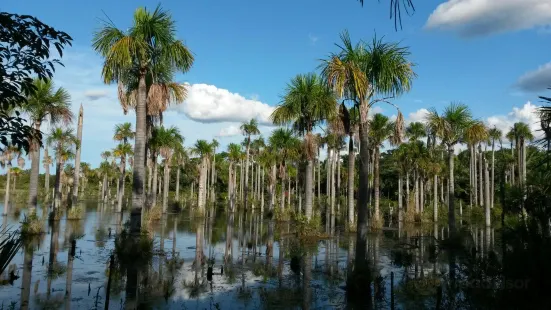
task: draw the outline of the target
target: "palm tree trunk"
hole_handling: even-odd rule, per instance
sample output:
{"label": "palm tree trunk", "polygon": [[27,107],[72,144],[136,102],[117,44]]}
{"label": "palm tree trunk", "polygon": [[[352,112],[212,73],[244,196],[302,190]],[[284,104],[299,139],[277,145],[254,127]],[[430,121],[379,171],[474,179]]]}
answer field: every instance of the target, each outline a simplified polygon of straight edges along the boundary
{"label": "palm tree trunk", "polygon": [[333,149],[331,153],[331,164],[330,177],[331,183],[330,181],[330,186],[331,200],[330,198],[331,204],[331,214],[333,217],[336,213],[335,212],[335,198],[336,184],[335,179],[336,165],[335,159],[336,155],[336,149]]}
{"label": "palm tree trunk", "polygon": [[291,181],[290,174],[287,174],[287,188],[288,186],[287,195],[287,204],[288,208],[291,208]]}
{"label": "palm tree trunk", "polygon": [[144,194],[145,175],[146,147],[146,109],[147,91],[145,77],[145,70],[140,70],[140,73],[138,83],[138,92],[136,108],[136,126],[134,152],[133,180],[132,185],[133,190],[132,197],[132,205],[130,221],[131,232],[138,233],[141,228],[141,217],[142,207],[145,203]]}
{"label": "palm tree trunk", "polygon": [[494,206],[495,186],[495,176],[494,172],[495,164],[495,142],[496,141],[492,140],[492,157],[491,162],[492,160],[491,167],[491,203],[490,207],[493,208]]}
{"label": "palm tree trunk", "polygon": [[[45,172],[45,187],[46,199],[49,199],[50,195],[49,196],[50,190],[49,190],[50,172],[50,164],[46,164],[45,166],[44,164]],[[48,156],[48,149],[49,148],[45,147],[45,152],[44,150],[45,156],[46,159]],[[31,155],[32,157],[32,154]]]}
{"label": "palm tree trunk", "polygon": [[216,150],[214,150],[213,160],[212,169],[211,189],[211,201],[215,201],[214,189],[215,187],[216,179],[215,174],[216,176]]}
{"label": "palm tree trunk", "polygon": [[405,191],[406,201],[406,211],[409,211],[410,205],[410,184],[409,180],[410,180],[409,176],[409,172],[406,172],[406,187]]}
{"label": "palm tree trunk", "polygon": [[177,170],[176,177],[176,182],[175,187],[176,185],[175,192],[175,200],[178,201],[180,200],[179,194],[180,184],[180,168],[182,168],[178,165],[176,165]]}
{"label": "palm tree trunk", "polygon": [[380,156],[379,151],[380,153],[379,147],[376,147],[374,151],[374,179],[373,177],[374,185],[374,221],[373,225],[376,227],[382,226],[380,215],[380,191],[379,168],[379,162]]}
{"label": "palm tree trunk", "polygon": [[419,190],[420,192],[419,197],[420,203],[419,201],[420,209],[420,213],[422,214],[424,211],[424,197],[425,193],[424,188],[424,178],[422,177],[420,177],[419,184],[420,188]]}
{"label": "palm tree trunk", "polygon": [[[29,184],[29,197],[28,201],[29,207],[29,213],[34,214],[36,210],[37,203],[38,185],[39,169],[40,161],[40,147],[38,141],[31,141],[31,170]],[[35,126],[34,126],[36,130],[40,130],[41,121],[35,121]]]}
{"label": "palm tree trunk", "polygon": [[206,190],[207,172],[207,168],[208,164],[207,160],[207,156],[205,155],[202,159],[200,172],[199,187],[198,191],[199,195],[198,200],[198,209],[201,214],[205,211],[206,197]]}
{"label": "palm tree trunk", "polygon": [[338,148],[336,154],[335,158],[336,164],[336,192],[337,208],[337,212],[340,213],[340,198],[339,200],[341,193],[341,177],[340,152],[340,148]]}
{"label": "palm tree trunk", "polygon": [[419,213],[419,179],[417,167],[414,172],[414,191],[415,209],[415,214],[418,215]]}
{"label": "palm tree trunk", "polygon": [[524,138],[522,140],[522,151],[521,149],[522,155],[522,181],[524,185],[526,182],[527,175],[526,166],[527,166],[526,159],[526,144]]}
{"label": "palm tree trunk", "polygon": [[473,161],[474,163],[473,150],[472,145],[469,144],[468,146],[469,150],[469,155],[470,153],[469,160],[469,190],[469,201],[470,207],[472,210],[473,198],[473,190],[475,187],[473,186],[474,182],[473,177]]}
{"label": "palm tree trunk", "polygon": [[479,165],[478,170],[479,168],[479,200],[480,206],[484,206],[484,185],[483,181],[484,177],[483,158],[483,153],[481,148],[481,144],[479,143],[478,149]]}
{"label": "palm tree trunk", "polygon": [[485,190],[485,223],[487,228],[491,225],[490,210],[491,209],[490,188],[489,171],[489,167],[488,162],[486,158],[484,158],[484,176],[485,180],[484,184]]}
{"label": "palm tree trunk", "polygon": [[104,203],[106,201],[107,189],[107,173],[104,173],[103,176],[102,186],[101,195],[101,199]]}
{"label": "palm tree trunk", "polygon": [[366,255],[368,215],[368,198],[369,186],[368,179],[369,175],[368,124],[367,114],[369,109],[366,101],[364,100],[360,106],[360,121],[359,128],[360,150],[359,184],[358,197],[357,235],[356,240],[355,271],[358,274],[366,271],[367,264]]}
{"label": "palm tree trunk", "polygon": [[150,198],[151,204],[150,202],[150,207],[155,207],[157,202],[158,182],[158,168],[159,164],[157,162],[158,155],[155,152],[154,157],[154,158],[152,162],[153,168],[153,174],[152,187],[150,193]]}
{"label": "palm tree trunk", "polygon": [[168,202],[169,197],[168,196],[169,192],[170,174],[170,165],[168,164],[170,161],[170,157],[165,160],[164,174],[163,201],[163,214],[167,214]]}
{"label": "palm tree trunk", "polygon": [[326,196],[327,206],[331,206],[331,179],[332,153],[332,149],[328,146],[327,152],[326,165]]}
{"label": "palm tree trunk", "polygon": [[244,188],[244,201],[245,199],[244,206],[245,210],[249,209],[248,208],[248,186],[249,166],[250,140],[250,136],[249,136],[247,141],[246,152],[245,175]]}
{"label": "palm tree trunk", "polygon": [[398,222],[402,222],[403,220],[403,201],[402,186],[403,188],[402,181],[402,174],[400,171],[398,181]]}
{"label": "palm tree trunk", "polygon": [[[305,195],[305,214],[308,221],[312,218],[312,208],[313,202],[312,204],[313,198],[313,168],[314,162],[313,164],[313,159],[309,158],[307,164],[306,174]],[[297,187],[298,189],[298,185],[297,183]]]}
{"label": "palm tree trunk", "polygon": [[31,288],[32,278],[32,271],[34,252],[34,244],[31,242],[24,242],[24,262],[22,279],[21,298],[20,304],[22,309],[29,309],[29,300]]}
{"label": "palm tree trunk", "polygon": [[265,181],[264,177],[265,173],[264,171],[264,167],[262,167],[261,172],[261,182],[260,191],[261,201],[260,205],[261,209],[261,213],[263,213],[264,209],[264,205],[265,203],[264,198],[264,194],[265,190],[264,187]]}
{"label": "palm tree trunk", "polygon": [[7,216],[9,211],[9,206],[10,188],[11,168],[12,164],[8,162],[7,168],[6,171],[6,188],[5,192],[4,205],[3,216]]}
{"label": "palm tree trunk", "polygon": [[448,201],[448,222],[450,229],[450,233],[455,234],[456,229],[454,201],[455,197],[454,174],[454,148],[450,145],[448,148],[448,157],[449,175],[448,188],[449,188],[448,192],[449,196]]}
{"label": "palm tree trunk", "polygon": [[232,212],[234,211],[234,207],[233,184],[233,163],[234,162],[230,161],[228,171],[228,191],[227,195],[229,199],[230,209],[231,213]]}
{"label": "palm tree trunk", "polygon": [[60,192],[61,186],[61,174],[62,164],[60,160],[58,158],[56,165],[56,176],[55,181],[54,202],[53,212],[54,216],[55,214],[60,205],[61,199],[61,190]]}
{"label": "palm tree trunk", "polygon": [[284,210],[285,202],[285,177],[283,174],[281,177],[281,195],[280,206],[280,210],[282,211]]}
{"label": "palm tree trunk", "polygon": [[355,157],[353,141],[353,133],[351,133],[349,137],[348,161],[348,188],[347,193],[348,199],[348,222],[350,226],[353,225],[354,219],[354,181]]}
{"label": "palm tree trunk", "polygon": [[153,155],[151,151],[150,152],[150,156],[148,156],[147,161],[148,174],[147,181],[147,196],[150,196],[151,194],[152,183],[153,175],[152,168],[153,170],[153,163],[152,159]]}
{"label": "palm tree trunk", "polygon": [[270,185],[270,198],[269,211],[271,212],[274,210],[276,197],[276,178],[277,168],[275,164],[273,164],[271,168]]}
{"label": "palm tree trunk", "polygon": [[72,198],[71,205],[74,206],[77,204],[78,196],[79,183],[80,173],[81,149],[82,141],[83,119],[83,107],[81,103],[79,113],[77,129],[77,137],[78,143],[76,143],[76,147],[75,162],[73,182],[72,194]]}
{"label": "palm tree trunk", "polygon": [[240,179],[239,177],[240,183],[239,191],[240,193],[240,201],[243,202],[243,195],[244,177],[244,173],[243,160],[241,160],[240,163]]}
{"label": "palm tree trunk", "polygon": [[318,173],[317,184],[317,198],[318,204],[320,203],[321,199],[321,162],[320,158],[321,148],[318,147],[317,160],[317,169]]}
{"label": "palm tree trunk", "polygon": [[438,195],[437,191],[438,187],[437,188],[438,182],[438,177],[435,173],[433,183],[433,189],[433,221],[436,222],[438,221]]}

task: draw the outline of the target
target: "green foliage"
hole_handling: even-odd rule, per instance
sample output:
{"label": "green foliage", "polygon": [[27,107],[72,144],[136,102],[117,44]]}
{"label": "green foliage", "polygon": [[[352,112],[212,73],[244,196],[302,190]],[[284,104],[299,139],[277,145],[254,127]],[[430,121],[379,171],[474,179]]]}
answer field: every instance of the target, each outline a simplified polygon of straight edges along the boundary
{"label": "green foliage", "polygon": [[77,206],[69,209],[67,216],[67,219],[70,220],[79,220],[83,218],[84,216],[84,210],[83,206]]}
{"label": "green foliage", "polygon": [[314,215],[309,222],[304,214],[300,213],[295,213],[291,213],[291,218],[296,226],[296,231],[299,237],[318,237],[323,236],[320,231],[321,224],[321,220],[320,216]]}

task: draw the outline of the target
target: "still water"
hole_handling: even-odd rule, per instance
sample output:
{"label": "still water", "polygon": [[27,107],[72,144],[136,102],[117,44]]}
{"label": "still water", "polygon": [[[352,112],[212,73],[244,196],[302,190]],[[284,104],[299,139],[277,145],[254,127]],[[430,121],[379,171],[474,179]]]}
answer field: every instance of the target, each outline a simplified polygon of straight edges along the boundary
{"label": "still water", "polygon": [[[348,309],[345,288],[347,273],[352,266],[355,250],[355,233],[344,232],[337,219],[335,228],[322,224],[326,238],[313,241],[300,241],[294,233],[295,224],[288,222],[277,222],[266,218],[257,212],[227,214],[222,209],[211,207],[204,218],[195,218],[187,209],[178,214],[170,214],[149,228],[154,241],[153,260],[137,272],[136,278],[129,282],[128,273],[114,267],[108,304],[110,309],[134,308],[138,306],[143,309]],[[51,225],[44,221],[45,233],[25,242],[7,270],[15,270],[16,279],[8,280],[8,271],[1,275],[0,297],[2,308],[55,309],[105,309],[110,257],[113,252],[115,236],[128,216],[115,214],[112,207],[94,202],[85,202],[85,217],[81,220],[61,220]],[[409,309],[432,308],[441,303],[443,283],[449,271],[449,258],[439,252],[437,245],[448,236],[447,227],[432,224],[428,226],[386,227],[381,232],[369,234],[367,256],[372,265],[373,281],[366,284],[366,295],[374,309]],[[499,237],[493,230],[466,225],[465,229],[470,232],[474,259],[488,257],[499,242]],[[6,220],[13,230],[23,218],[24,209],[20,214],[10,214]],[[75,256],[71,255],[71,240],[75,240]]]}

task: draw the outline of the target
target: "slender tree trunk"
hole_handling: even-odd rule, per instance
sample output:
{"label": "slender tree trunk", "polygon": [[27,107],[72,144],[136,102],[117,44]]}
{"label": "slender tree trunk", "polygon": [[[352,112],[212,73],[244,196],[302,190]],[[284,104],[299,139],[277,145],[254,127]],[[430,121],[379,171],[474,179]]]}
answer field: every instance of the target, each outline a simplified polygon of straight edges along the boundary
{"label": "slender tree trunk", "polygon": [[403,177],[401,172],[399,173],[398,184],[398,221],[401,222],[403,221],[403,200],[402,187],[403,187],[402,183],[402,179]]}
{"label": "slender tree trunk", "polygon": [[178,201],[180,200],[179,192],[180,186],[180,168],[181,168],[179,164],[177,165],[176,166],[176,182],[175,187],[176,185],[175,192],[175,200]]}
{"label": "slender tree trunk", "polygon": [[405,192],[406,200],[406,211],[409,211],[410,205],[410,185],[409,180],[410,180],[409,176],[409,172],[406,172],[406,188]]}
{"label": "slender tree trunk", "polygon": [[118,197],[117,212],[122,212],[122,205],[124,194],[125,180],[125,176],[126,170],[125,172],[126,164],[126,158],[124,155],[122,158],[121,156],[120,168],[119,183],[120,185],[118,191]]}
{"label": "slender tree trunk", "polygon": [[153,163],[153,174],[152,189],[150,193],[151,197],[151,207],[152,207],[156,206],[157,202],[157,194],[159,189],[158,182],[159,179],[158,174],[158,167],[159,165],[157,161],[158,157],[158,156],[155,152]]}
{"label": "slender tree trunk", "polygon": [[[308,221],[312,218],[312,209],[313,183],[313,168],[314,162],[313,164],[313,159],[309,159],[307,163],[306,175],[305,194],[305,200],[306,198],[305,205],[305,214]],[[297,183],[297,187],[298,189],[298,185]]]}
{"label": "slender tree trunk", "polygon": [[245,199],[244,206],[245,210],[249,209],[248,208],[248,190],[249,192],[248,185],[249,160],[250,146],[250,136],[249,136],[247,141],[246,152],[246,157],[245,172],[244,191],[244,201]]}
{"label": "slender tree trunk", "polygon": [[75,164],[74,171],[73,186],[72,193],[73,191],[72,197],[72,201],[71,205],[74,206],[77,204],[78,198],[79,183],[80,173],[81,149],[82,141],[83,119],[83,107],[81,103],[79,113],[77,129],[77,139],[78,143],[76,145]]}
{"label": "slender tree trunk", "polygon": [[425,193],[424,184],[424,179],[425,178],[421,177],[419,182],[420,186],[420,206],[420,213],[422,214],[424,211],[424,197]]}
{"label": "slender tree trunk", "polygon": [[491,217],[490,213],[491,205],[490,200],[491,202],[490,195],[490,188],[489,171],[489,167],[487,159],[484,156],[484,176],[485,180],[484,184],[485,190],[485,223],[488,228],[491,224]]}
{"label": "slender tree trunk", "polygon": [[101,199],[104,203],[106,201],[107,195],[107,181],[108,183],[107,177],[107,173],[104,173],[103,175],[102,188],[101,195]]}
{"label": "slender tree trunk", "polygon": [[200,175],[198,193],[198,208],[199,212],[203,214],[205,210],[206,196],[206,192],[207,170],[207,159],[206,155],[204,155],[201,161],[200,171]]}
{"label": "slender tree trunk", "polygon": [[273,164],[271,168],[270,185],[270,197],[269,212],[273,212],[275,206],[276,194],[276,178],[277,168],[275,164]]}
{"label": "slender tree trunk", "polygon": [[330,147],[328,146],[327,152],[326,167],[326,196],[327,206],[329,207],[331,203],[331,177],[332,155],[332,151]]}
{"label": "slender tree trunk", "polygon": [[153,162],[152,158],[153,156],[152,152],[150,151],[151,155],[147,156],[147,166],[148,170],[147,183],[147,196],[149,197],[151,194],[152,187],[153,171]]}
{"label": "slender tree trunk", "polygon": [[215,201],[215,194],[216,176],[216,150],[214,150],[213,160],[212,169],[211,189],[210,195],[212,203],[213,202]]}
{"label": "slender tree trunk", "polygon": [[469,150],[469,155],[470,153],[469,160],[469,201],[470,207],[472,210],[473,200],[473,188],[474,190],[473,182],[474,184],[473,177],[473,164],[474,160],[473,155],[473,150],[472,145],[469,144],[468,146]]}
{"label": "slender tree trunk", "polygon": [[281,175],[281,195],[280,208],[282,212],[284,210],[285,202],[285,175]]}
{"label": "slender tree trunk", "polygon": [[454,149],[451,144],[448,148],[448,155],[449,177],[448,188],[449,188],[448,192],[449,196],[448,201],[448,222],[450,229],[450,233],[455,234],[456,229],[455,216],[455,210],[454,206],[455,198],[454,173]]}
{"label": "slender tree trunk", "polygon": [[[46,199],[49,199],[50,195],[49,196],[50,191],[49,187],[50,175],[50,164],[46,164],[44,165],[45,171],[45,187]],[[44,155],[46,159],[48,156],[48,149],[46,146],[45,148]],[[31,155],[32,157],[32,154]]]}
{"label": "slender tree trunk", "polygon": [[244,164],[242,159],[240,162],[240,179],[239,177],[240,185],[239,189],[240,195],[240,201],[243,202],[243,197],[244,175]]}
{"label": "slender tree trunk", "polygon": [[2,215],[7,217],[9,210],[10,187],[11,172],[11,168],[12,166],[10,162],[8,162],[6,172],[6,187],[4,201],[4,206],[3,213]]}
{"label": "slender tree trunk", "polygon": [[167,212],[169,196],[169,192],[170,174],[170,167],[168,163],[170,162],[170,158],[165,159],[164,172],[164,177],[163,186],[164,184],[163,191],[163,214],[166,214]]}
{"label": "slender tree trunk", "polygon": [[494,206],[495,186],[495,176],[494,172],[495,164],[495,142],[496,141],[492,140],[492,146],[491,173],[491,208],[495,207]]}
{"label": "slender tree trunk", "polygon": [[24,242],[24,254],[23,273],[22,277],[21,298],[20,304],[22,309],[26,309],[25,310],[29,309],[29,300],[31,290],[32,276],[32,271],[34,252],[34,244],[31,242]]}
{"label": "slender tree trunk", "polygon": [[479,200],[480,206],[484,206],[484,185],[483,181],[484,177],[483,158],[483,153],[481,148],[481,144],[479,143],[478,147],[479,165],[479,192]]}
{"label": "slender tree trunk", "polygon": [[336,165],[335,157],[336,159],[336,149],[333,149],[331,153],[331,162],[330,177],[331,183],[330,181],[330,186],[331,200],[330,198],[331,204],[331,214],[333,217],[336,213],[335,212],[335,198],[336,184],[335,179]]}
{"label": "slender tree trunk", "polygon": [[264,167],[262,167],[261,172],[261,182],[260,191],[261,201],[260,205],[261,211],[261,215],[264,211],[264,203],[265,205],[264,196],[265,190],[264,186],[265,182],[265,174]]}
{"label": "slender tree trunk", "polygon": [[419,207],[419,179],[417,167],[414,172],[414,191],[415,209],[415,214],[418,215],[420,210]]}
{"label": "slender tree trunk", "polygon": [[336,191],[337,209],[338,213],[340,213],[340,199],[339,199],[341,195],[341,174],[340,153],[340,148],[337,148],[336,151],[335,161],[336,163]]}
{"label": "slender tree trunk", "polygon": [[374,179],[373,177],[374,185],[374,223],[372,223],[376,226],[382,226],[382,224],[380,216],[380,191],[379,168],[379,162],[380,156],[379,151],[380,153],[379,147],[375,147],[374,154]]}
{"label": "slender tree trunk", "polygon": [[522,150],[521,148],[522,156],[522,181],[524,185],[526,182],[527,175],[526,170],[527,163],[526,162],[526,144],[524,139],[522,139]]}
{"label": "slender tree trunk", "polygon": [[438,176],[436,175],[434,175],[433,188],[433,221],[436,222],[438,221],[438,195],[437,191],[438,187],[437,188],[438,182]]}
{"label": "slender tree trunk", "polygon": [[288,187],[287,196],[287,205],[290,209],[291,207],[291,181],[290,174],[287,174],[287,183]]}
{"label": "slender tree trunk", "polygon": [[133,191],[132,197],[131,222],[131,232],[138,233],[141,228],[141,216],[142,208],[145,202],[144,195],[145,170],[146,140],[146,109],[147,91],[145,77],[145,70],[140,70],[140,74],[138,82],[138,95],[136,109],[136,126],[134,150],[133,181],[132,183]]}
{"label": "slender tree trunk", "polygon": [[235,207],[234,202],[234,195],[233,186],[234,188],[233,179],[233,163],[234,162],[230,161],[228,171],[228,191],[227,195],[229,199],[230,207],[230,212],[234,212],[235,209],[233,208]]}
{"label": "slender tree trunk", "polygon": [[354,181],[355,157],[353,141],[353,133],[351,133],[349,139],[348,162],[348,193],[347,191],[348,199],[348,222],[351,228],[354,222]]}
{"label": "slender tree trunk", "polygon": [[[29,184],[29,197],[28,201],[29,207],[29,213],[34,214],[36,210],[37,203],[38,187],[39,167],[40,163],[40,146],[38,141],[32,140],[31,143],[31,168]],[[41,120],[35,120],[35,129],[40,131]]]}
{"label": "slender tree trunk", "polygon": [[318,172],[317,185],[317,194],[318,204],[320,204],[321,200],[321,163],[320,156],[321,150],[318,146],[317,161],[317,168]]}
{"label": "slender tree trunk", "polygon": [[59,160],[57,160],[56,169],[55,189],[54,196],[54,204],[53,213],[55,216],[55,213],[60,206],[61,200],[61,178],[62,162]]}

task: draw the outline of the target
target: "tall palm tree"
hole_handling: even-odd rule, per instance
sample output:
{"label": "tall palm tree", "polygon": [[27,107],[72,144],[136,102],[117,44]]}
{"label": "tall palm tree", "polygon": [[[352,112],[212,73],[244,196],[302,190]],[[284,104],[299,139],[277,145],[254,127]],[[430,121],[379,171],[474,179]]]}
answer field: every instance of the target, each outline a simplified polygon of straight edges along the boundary
{"label": "tall palm tree", "polygon": [[[368,178],[369,170],[367,165],[369,160],[368,129],[368,115],[370,108],[379,101],[373,98],[377,95],[396,96],[409,90],[415,74],[412,69],[413,65],[408,59],[409,51],[407,47],[401,47],[396,43],[386,43],[376,38],[368,45],[361,41],[354,46],[349,35],[346,31],[341,34],[340,52],[332,54],[323,63],[323,75],[339,97],[351,102],[359,110],[360,168],[359,177],[360,185],[358,205],[356,263],[358,272],[366,268],[366,259],[368,200]],[[399,112],[396,124],[401,127],[402,116]]]}
{"label": "tall palm tree", "polygon": [[84,117],[83,112],[83,108],[82,103],[80,106],[77,124],[77,133],[76,137],[78,142],[76,143],[75,162],[75,166],[73,178],[73,190],[71,200],[71,206],[77,205],[78,197],[79,186],[80,172],[81,148],[82,141],[83,119]]}
{"label": "tall palm tree", "polygon": [[406,130],[406,134],[410,141],[415,141],[421,138],[426,137],[426,129],[424,124],[420,122],[412,122],[407,126]]}
{"label": "tall palm tree", "polygon": [[[470,197],[474,192],[474,201],[476,205],[478,202],[478,195],[479,189],[477,185],[478,179],[477,180],[476,153],[476,146],[487,140],[488,136],[488,132],[485,126],[482,122],[478,121],[472,121],[465,130],[463,140],[468,144],[470,151],[470,164],[471,184]],[[480,201],[483,201],[483,197],[482,190],[480,190]],[[484,188],[483,182],[479,182],[480,189]],[[480,171],[480,176],[483,176],[483,170]],[[481,202],[480,205],[484,205]]]}
{"label": "tall palm tree", "polygon": [[120,83],[128,88],[132,85],[136,85],[136,139],[134,149],[133,188],[131,222],[131,229],[134,233],[141,229],[141,209],[144,204],[144,196],[146,141],[146,121],[148,92],[146,79],[156,80],[152,73],[162,71],[157,67],[164,66],[170,69],[163,71],[175,71],[186,72],[191,68],[194,59],[192,53],[181,41],[176,39],[176,30],[174,21],[169,13],[159,6],[152,12],[140,6],[135,12],[132,26],[126,31],[117,29],[112,22],[106,22],[101,29],[94,34],[93,48],[105,58],[102,74],[105,83],[109,84],[115,82]]}
{"label": "tall palm tree", "polygon": [[208,174],[208,170],[209,159],[212,154],[212,145],[205,140],[198,140],[195,144],[192,150],[193,154],[199,155],[201,161],[200,163],[199,172],[200,172],[198,188],[198,209],[201,214],[205,211],[206,197],[206,185]]}
{"label": "tall palm tree", "polygon": [[180,133],[179,129],[173,126],[166,128],[163,125],[154,129],[153,133],[152,146],[154,149],[158,150],[160,155],[163,157],[165,164],[164,163],[163,182],[164,187],[163,190],[163,213],[166,213],[168,204],[168,195],[170,176],[170,166],[175,150],[181,148],[184,141],[184,139]]}
{"label": "tall palm tree", "polygon": [[[413,156],[413,160],[414,164],[411,168],[413,169],[414,185],[414,190],[415,210],[417,214],[421,209],[422,211],[423,206],[419,198],[423,196],[419,194],[419,187],[420,175],[419,163],[421,152],[419,151],[423,148],[419,146],[418,140],[427,136],[426,128],[424,124],[420,122],[414,122],[409,124],[406,128],[406,135],[409,139],[411,148],[414,152],[408,155]],[[407,174],[408,180],[409,184],[409,174]],[[407,189],[409,196],[409,185]],[[421,180],[421,184],[423,183]]]}
{"label": "tall palm tree", "polygon": [[[56,89],[52,81],[48,80],[34,79],[33,84],[37,91],[27,98],[27,103],[23,106],[23,110],[28,114],[33,126],[36,130],[40,130],[41,124],[47,122],[50,126],[63,125],[67,125],[72,122],[73,114],[70,109],[70,94],[62,87]],[[32,141],[31,146],[31,169],[29,185],[29,199],[28,201],[31,213],[35,212],[37,202],[39,169],[40,165],[40,146],[39,141]]]}
{"label": "tall palm tree", "polygon": [[491,203],[490,207],[492,208],[494,207],[495,185],[495,142],[498,141],[501,145],[502,131],[498,129],[494,126],[494,128],[491,128],[488,132],[489,137],[491,142],[492,153],[491,166]]}
{"label": "tall palm tree", "polygon": [[429,128],[442,142],[447,147],[448,157],[449,180],[448,185],[449,190],[448,213],[448,220],[451,232],[455,233],[456,228],[455,223],[455,210],[454,206],[455,192],[454,165],[454,146],[459,143],[464,136],[465,131],[472,124],[472,117],[471,112],[466,105],[459,103],[452,103],[446,108],[441,116],[434,108],[430,110],[426,118],[427,124]]}
{"label": "tall palm tree", "polygon": [[215,139],[213,139],[211,143],[211,145],[213,149],[213,156],[212,154],[213,160],[211,170],[210,193],[211,201],[215,201],[214,193],[214,189],[216,182],[216,150],[219,146],[219,142]]}
{"label": "tall palm tree", "polygon": [[242,156],[242,153],[240,145],[234,143],[230,143],[227,148],[229,165],[228,172],[228,196],[230,203],[230,210],[231,212],[235,211],[235,206],[236,184],[236,176],[235,165],[238,163]]}
{"label": "tall palm tree", "polygon": [[526,141],[533,141],[534,137],[529,126],[523,122],[516,122],[510,130],[509,135],[514,136],[517,155],[519,183],[519,184],[524,185],[526,181]]}
{"label": "tall palm tree", "polygon": [[377,113],[373,117],[369,124],[370,131],[369,132],[369,138],[374,151],[374,222],[372,223],[374,227],[379,227],[382,225],[381,221],[379,208],[380,198],[380,185],[379,172],[380,150],[384,142],[392,136],[394,131],[394,125],[387,116]]}
{"label": "tall palm tree", "polygon": [[17,158],[21,158],[21,154],[17,147],[13,146],[8,146],[0,156],[0,165],[2,168],[6,168],[6,186],[4,203],[4,207],[2,215],[7,216],[9,209],[10,185],[10,181],[12,173],[12,163],[13,159]]}
{"label": "tall palm tree", "polygon": [[313,167],[313,161],[316,155],[317,145],[313,130],[320,122],[334,117],[337,112],[336,107],[337,107],[335,98],[333,94],[320,77],[315,74],[311,73],[304,75],[298,75],[291,80],[287,87],[281,102],[272,113],[271,118],[275,124],[281,125],[291,123],[293,128],[299,135],[304,136],[304,145],[303,149],[306,156],[307,162],[305,189],[306,196],[305,209],[307,220],[311,219],[312,213],[313,179],[312,181]]}
{"label": "tall palm tree", "polygon": [[44,188],[46,192],[46,199],[48,200],[50,196],[50,190],[49,186],[50,176],[50,166],[52,165],[53,161],[51,156],[49,156],[48,152],[48,148],[49,147],[45,146],[45,150],[43,160],[42,159],[43,166],[45,170],[45,181]]}
{"label": "tall palm tree", "polygon": [[[272,134],[269,139],[269,144],[273,151],[276,156],[276,163],[279,164],[279,177],[282,182],[281,195],[281,208],[283,211],[284,205],[284,195],[285,191],[283,183],[286,177],[286,162],[295,155],[300,146],[300,141],[293,135],[293,131],[291,129],[279,128],[272,132]],[[275,197],[275,184],[274,182],[273,192],[274,190],[272,197]],[[275,170],[271,172],[275,174]],[[274,169],[275,165],[271,167]]]}
{"label": "tall palm tree", "polygon": [[258,123],[256,119],[252,119],[248,122],[246,122],[241,125],[240,128],[244,136],[246,136],[246,156],[244,184],[244,196],[245,204],[244,206],[247,210],[248,202],[248,182],[249,160],[249,155],[250,150],[251,136],[259,135],[260,133],[258,127]]}
{"label": "tall palm tree", "polygon": [[127,143],[131,140],[133,140],[135,136],[135,133],[132,128],[132,124],[129,122],[119,124],[115,125],[113,139],[118,142]]}
{"label": "tall palm tree", "polygon": [[176,148],[173,156],[174,160],[174,164],[176,165],[177,169],[176,178],[176,182],[175,197],[176,201],[179,201],[180,195],[180,171],[183,166],[187,162],[188,158],[187,150],[183,146]]}
{"label": "tall palm tree", "polygon": [[56,211],[60,206],[61,198],[61,191],[60,191],[62,167],[67,160],[74,158],[74,148],[78,142],[73,129],[69,128],[64,129],[59,127],[54,127],[51,131],[47,139],[47,144],[53,148],[56,156],[56,177],[54,194],[53,215]]}
{"label": "tall palm tree", "polygon": [[113,151],[113,156],[120,159],[119,168],[118,190],[117,197],[117,212],[122,212],[122,203],[124,195],[125,181],[126,172],[127,158],[133,154],[132,145],[126,142],[122,142],[117,145]]}

